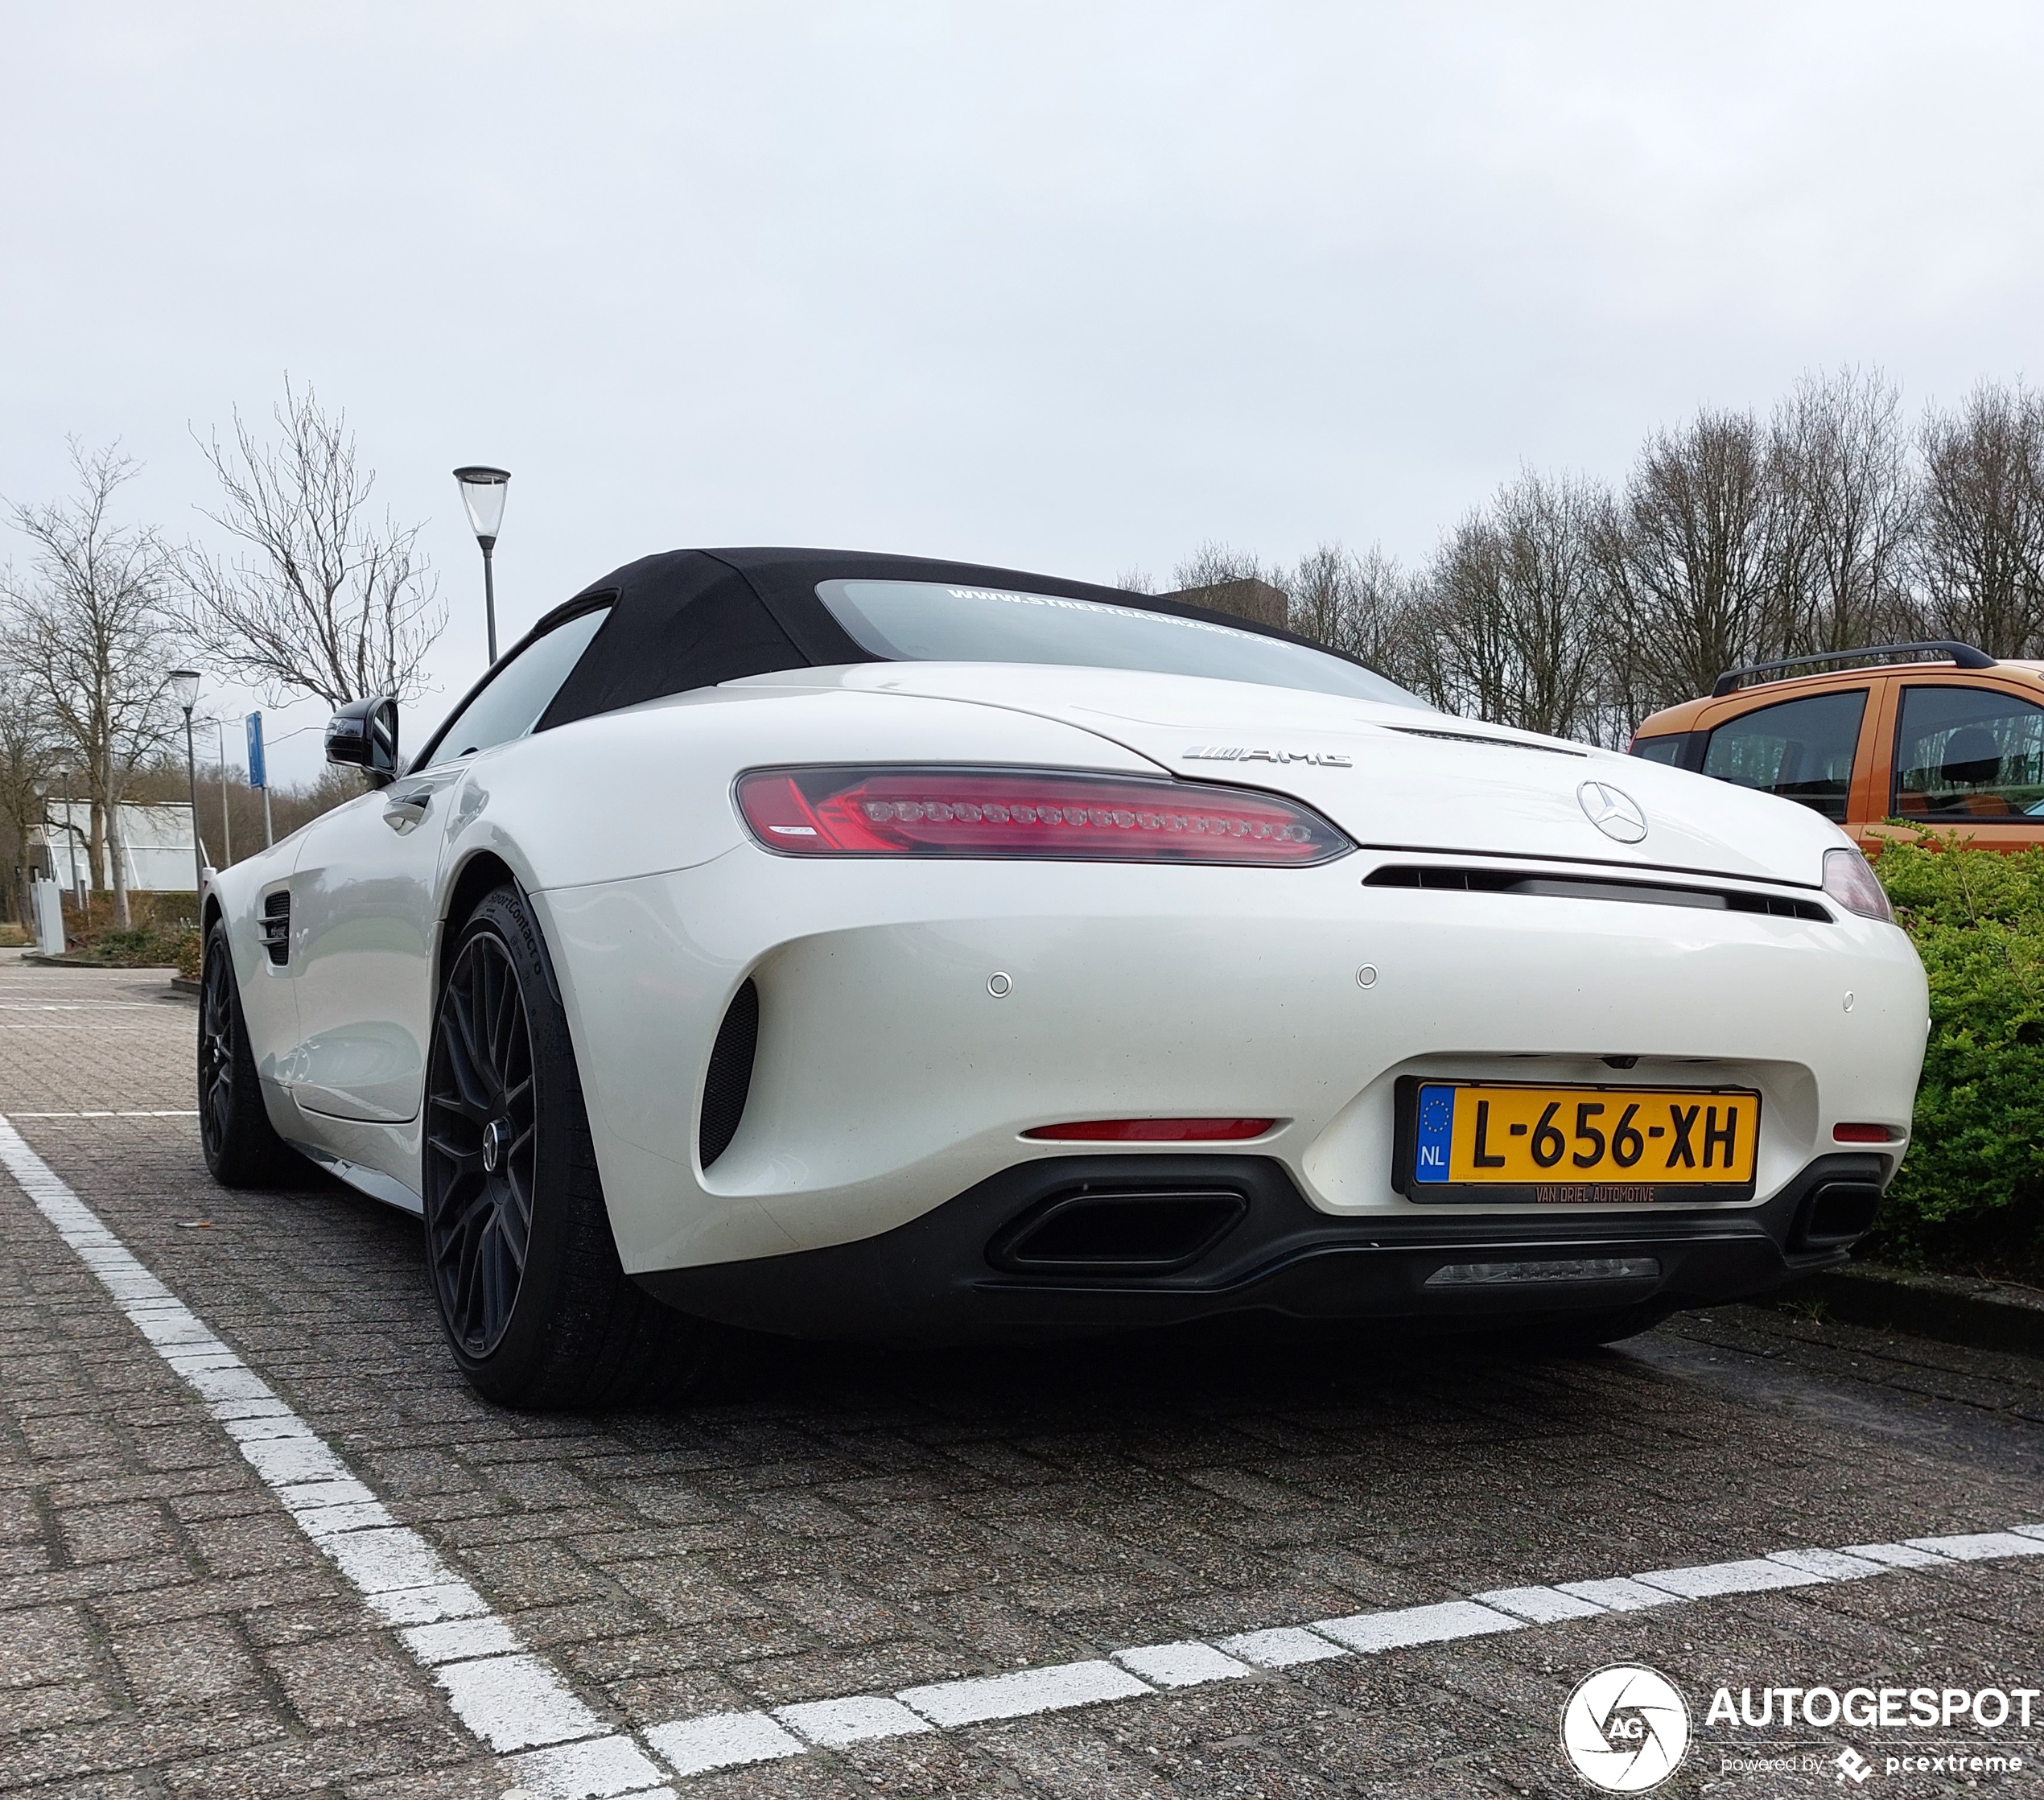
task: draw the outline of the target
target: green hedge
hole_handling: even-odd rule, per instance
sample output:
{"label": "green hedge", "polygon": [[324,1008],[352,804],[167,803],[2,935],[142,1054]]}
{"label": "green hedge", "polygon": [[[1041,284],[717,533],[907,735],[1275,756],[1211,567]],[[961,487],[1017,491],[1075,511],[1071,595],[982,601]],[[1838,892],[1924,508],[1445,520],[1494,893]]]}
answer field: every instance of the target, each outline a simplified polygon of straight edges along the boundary
{"label": "green hedge", "polygon": [[2044,1270],[2044,850],[2009,856],[1990,851],[1901,846],[1886,849],[1875,867],[1927,971],[1931,1024],[1910,1153],[1886,1199],[1867,1253],[1914,1264],[2027,1277]]}

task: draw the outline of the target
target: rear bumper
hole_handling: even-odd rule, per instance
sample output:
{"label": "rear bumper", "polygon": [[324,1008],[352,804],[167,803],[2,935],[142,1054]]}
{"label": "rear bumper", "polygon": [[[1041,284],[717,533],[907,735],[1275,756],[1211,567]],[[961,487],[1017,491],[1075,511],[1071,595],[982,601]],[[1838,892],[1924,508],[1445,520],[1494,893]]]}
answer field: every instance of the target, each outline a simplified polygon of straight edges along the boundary
{"label": "rear bumper", "polygon": [[[671,874],[534,894],[567,1006],[621,1264],[635,1275],[792,1255],[886,1238],[1020,1163],[1061,1153],[1026,1133],[1061,1121],[1153,1116],[1265,1117],[1276,1122],[1253,1151],[1280,1164],[1296,1196],[1350,1242],[1395,1230],[1416,1209],[1394,1186],[1397,1084],[1401,1078],[1750,1087],[1762,1095],[1757,1193],[1772,1197],[1832,1145],[1836,1121],[1868,1121],[1906,1134],[1927,1018],[1924,975],[1905,936],[1894,927],[1841,914],[1832,921],[1550,897],[1369,886],[1378,851],[1304,870],[861,859],[802,863],[747,848]],[[713,1043],[745,982],[758,993],[757,1052],[736,1134],[708,1165],[700,1154]]]}
{"label": "rear bumper", "polygon": [[[1281,1162],[1268,1155],[1061,1156],[1014,1165],[897,1229],[857,1242],[773,1257],[640,1273],[641,1286],[681,1311],[746,1328],[809,1338],[995,1341],[1093,1333],[1260,1313],[1313,1321],[1404,1321],[1416,1329],[1461,1329],[1604,1309],[1706,1305],[1758,1296],[1800,1274],[1842,1262],[1894,1167],[1891,1158],[1869,1153],[1817,1157],[1761,1207],[1712,1211],[1706,1208],[1461,1219],[1333,1217],[1308,1205]],[[1084,1258],[1032,1266],[1028,1248],[1046,1215],[1079,1203],[1131,1203],[1139,1197],[1207,1197],[1210,1231],[1194,1226],[1176,1262],[1164,1245],[1147,1258]]]}

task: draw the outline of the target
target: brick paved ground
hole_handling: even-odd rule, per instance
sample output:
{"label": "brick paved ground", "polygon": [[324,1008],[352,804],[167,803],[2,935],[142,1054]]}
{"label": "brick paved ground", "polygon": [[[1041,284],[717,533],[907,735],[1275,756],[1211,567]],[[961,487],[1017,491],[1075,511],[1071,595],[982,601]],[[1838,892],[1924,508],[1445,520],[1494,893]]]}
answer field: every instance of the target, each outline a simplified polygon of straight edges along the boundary
{"label": "brick paved ground", "polygon": [[[34,1118],[34,1113],[188,1107],[193,1015],[151,977],[35,970],[0,962],[0,1111],[144,1263],[262,1375],[601,1713],[625,1725],[867,1691],[1514,1586],[2044,1518],[2044,1366],[1745,1309],[1679,1322],[1626,1350],[1547,1361],[1416,1357],[1385,1348],[1127,1346],[1054,1355],[763,1351],[711,1395],[656,1413],[551,1419],[497,1412],[471,1396],[441,1350],[413,1222],[336,1188],[230,1196],[206,1180],[191,1118]],[[509,1781],[19,1190],[0,1174],[0,1791],[45,1795],[498,1795]],[[1699,1703],[1720,1683],[2043,1687],[2044,1559],[1965,1565],[1594,1618],[1000,1724],[876,1743],[678,1782],[692,1794],[1272,1795],[1582,1794],[1555,1747],[1560,1703],[1590,1669],[1635,1658],[1666,1671]],[[1832,1774],[1766,1779],[1716,1773],[1725,1752],[1898,1748],[1909,1733],[1737,1731],[1716,1726],[1667,1792],[1837,1792]],[[1869,1791],[1959,1791],[1959,1781],[1877,1777]],[[2044,1757],[2044,1717],[1997,1744]]]}

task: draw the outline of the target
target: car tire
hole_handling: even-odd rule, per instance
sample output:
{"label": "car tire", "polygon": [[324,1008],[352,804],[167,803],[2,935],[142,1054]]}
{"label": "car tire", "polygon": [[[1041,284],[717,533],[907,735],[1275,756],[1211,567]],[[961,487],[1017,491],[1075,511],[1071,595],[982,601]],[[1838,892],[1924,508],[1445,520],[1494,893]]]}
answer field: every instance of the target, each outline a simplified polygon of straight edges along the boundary
{"label": "car tire", "polygon": [[475,1390],[492,1403],[518,1408],[587,1407],[672,1394],[690,1384],[701,1361],[705,1328],[663,1306],[624,1273],[609,1221],[564,1009],[534,916],[517,887],[506,883],[487,895],[462,926],[451,949],[433,1024],[426,1085],[422,1194],[429,1281],[454,1359]]}
{"label": "car tire", "polygon": [[308,1164],[278,1135],[266,1112],[252,1053],[225,924],[216,920],[205,937],[202,959],[196,1072],[202,1153],[215,1180],[230,1188],[274,1187],[290,1184],[308,1172]]}

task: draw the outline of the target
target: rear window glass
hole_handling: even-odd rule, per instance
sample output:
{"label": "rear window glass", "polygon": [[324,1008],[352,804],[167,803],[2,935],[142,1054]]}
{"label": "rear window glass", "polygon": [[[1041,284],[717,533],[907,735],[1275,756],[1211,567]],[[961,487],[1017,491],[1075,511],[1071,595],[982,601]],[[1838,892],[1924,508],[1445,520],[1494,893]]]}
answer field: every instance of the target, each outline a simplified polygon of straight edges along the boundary
{"label": "rear window glass", "polygon": [[1817,695],[1759,708],[1737,717],[1711,732],[1704,767],[1705,774],[1799,801],[1836,821],[1844,822],[1867,691],[1862,689]]}
{"label": "rear window glass", "polygon": [[1314,649],[1217,623],[1094,600],[936,583],[842,579],[818,583],[818,596],[860,647],[885,660],[1041,664],[1085,666],[1197,676],[1337,694],[1432,711],[1425,702],[1364,667]]}

